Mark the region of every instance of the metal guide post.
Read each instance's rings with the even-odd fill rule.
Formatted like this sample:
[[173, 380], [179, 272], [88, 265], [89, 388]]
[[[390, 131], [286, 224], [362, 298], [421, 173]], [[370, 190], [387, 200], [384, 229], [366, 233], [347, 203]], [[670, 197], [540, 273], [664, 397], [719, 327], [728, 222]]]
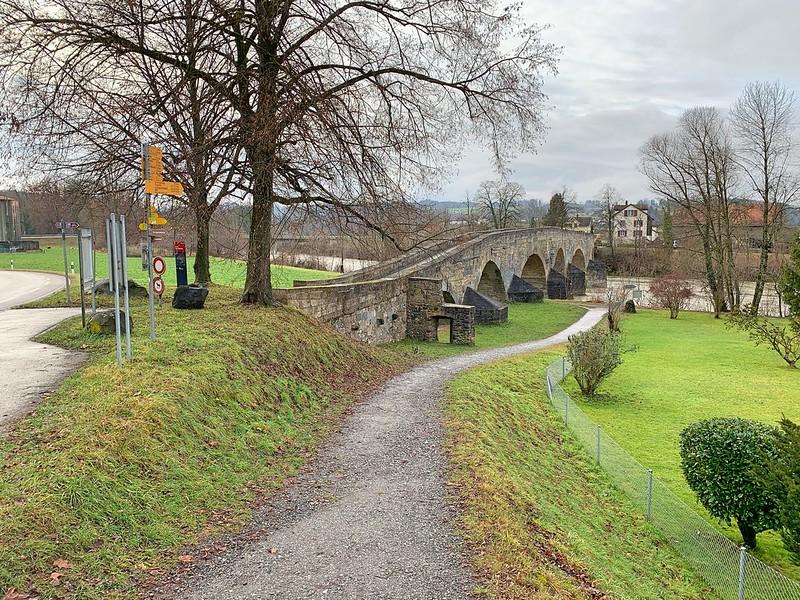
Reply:
[[66, 290], [66, 301], [67, 305], [70, 305], [70, 281], [69, 277], [68, 264], [66, 242], [66, 230], [65, 223], [62, 221], [60, 231], [61, 229], [62, 248], [64, 265], [64, 269]]
[[[126, 316], [130, 315], [128, 278], [127, 263], [127, 249], [126, 228], [125, 215], [120, 215], [120, 229], [122, 252], [122, 276], [124, 284], [124, 308]], [[131, 355], [131, 350], [130, 329], [126, 324], [126, 356], [130, 361]]]
[[[115, 318], [116, 342], [118, 366], [122, 367], [121, 333], [119, 295], [119, 274], [118, 255], [119, 251], [118, 236], [118, 229], [116, 223], [116, 215], [112, 212], [110, 224], [113, 258], [112, 256], [113, 269], [110, 275], [110, 286], [113, 278], [113, 285]], [[126, 313], [126, 320], [129, 318]], [[129, 323], [126, 323], [127, 330]]]

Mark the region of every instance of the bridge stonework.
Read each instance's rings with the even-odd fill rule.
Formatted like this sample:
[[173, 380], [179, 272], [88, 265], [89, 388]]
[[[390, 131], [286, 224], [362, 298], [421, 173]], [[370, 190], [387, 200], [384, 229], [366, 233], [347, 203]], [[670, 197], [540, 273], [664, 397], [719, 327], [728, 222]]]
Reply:
[[[515, 274], [552, 298], [563, 299], [584, 293], [585, 288], [605, 287], [605, 270], [601, 263], [593, 261], [593, 234], [552, 228], [489, 231], [457, 244], [444, 244], [330, 280], [296, 283], [294, 288], [274, 291], [277, 300], [303, 310], [350, 336], [368, 343], [382, 343], [410, 337], [417, 339], [432, 339], [431, 325], [423, 327], [409, 300], [409, 278], [429, 280], [424, 287], [431, 288], [431, 280], [439, 281], [438, 306], [428, 306], [426, 310], [432, 323], [448, 317], [444, 305], [461, 305], [468, 286], [497, 302], [508, 303], [508, 289]], [[458, 335], [451, 338], [454, 343], [472, 343], [458, 340]], [[428, 289], [425, 297], [428, 304], [432, 302]]]

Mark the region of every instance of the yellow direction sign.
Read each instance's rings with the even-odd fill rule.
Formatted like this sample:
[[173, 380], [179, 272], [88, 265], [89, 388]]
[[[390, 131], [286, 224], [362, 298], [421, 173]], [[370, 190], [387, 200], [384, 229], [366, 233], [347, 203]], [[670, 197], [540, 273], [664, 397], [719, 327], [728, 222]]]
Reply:
[[[163, 169], [163, 151], [157, 147], [148, 145], [142, 147], [142, 180], [152, 179], [161, 180]], [[147, 156], [145, 158], [145, 152]]]
[[153, 228], [156, 226], [164, 225], [167, 223], [167, 219], [159, 215], [156, 211], [154, 206], [150, 206], [150, 213], [147, 217], [146, 222], [140, 223], [138, 227], [143, 231], [150, 229], [151, 233], [154, 233]]
[[145, 181], [145, 192], [149, 194], [161, 194], [175, 196], [179, 196], [184, 193], [183, 186], [178, 182], [174, 182], [150, 179]]

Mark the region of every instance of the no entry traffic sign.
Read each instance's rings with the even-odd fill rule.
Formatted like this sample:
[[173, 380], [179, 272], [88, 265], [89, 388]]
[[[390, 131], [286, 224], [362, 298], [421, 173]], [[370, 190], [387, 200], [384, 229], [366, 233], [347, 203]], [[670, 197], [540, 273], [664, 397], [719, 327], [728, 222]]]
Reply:
[[154, 272], [160, 275], [164, 273], [166, 265], [165, 260], [161, 257], [156, 256], [153, 260], [153, 268]]

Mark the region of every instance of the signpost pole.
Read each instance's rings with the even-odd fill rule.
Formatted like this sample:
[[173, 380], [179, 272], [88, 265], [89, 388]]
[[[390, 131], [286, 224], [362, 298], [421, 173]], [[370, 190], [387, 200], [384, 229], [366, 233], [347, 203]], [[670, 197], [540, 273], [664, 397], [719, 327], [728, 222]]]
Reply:
[[70, 305], [70, 283], [69, 276], [67, 255], [66, 240], [66, 224], [62, 221], [60, 227], [62, 243], [63, 258], [64, 264], [64, 269], [66, 288], [66, 301], [67, 305]]
[[[149, 301], [150, 333], [151, 342], [155, 340], [155, 325], [154, 302], [153, 276], [152, 261], [153, 256], [152, 245], [152, 237], [150, 229], [150, 210], [151, 194], [146, 192], [145, 195], [145, 202], [146, 206], [145, 211], [145, 231], [147, 238], [148, 279]], [[146, 143], [142, 143], [143, 175], [146, 182], [151, 177], [150, 168], [149, 145]]]
[[85, 267], [83, 259], [82, 246], [83, 242], [82, 241], [83, 235], [81, 229], [78, 229], [78, 237], [79, 247], [78, 249], [79, 265], [80, 295], [80, 299], [82, 322], [82, 327], [86, 328], [86, 310], [85, 301], [84, 278], [84, 271]]
[[92, 283], [91, 292], [91, 307], [92, 315], [96, 314], [96, 299], [95, 295], [96, 291], [95, 289], [97, 284], [96, 273], [96, 268], [94, 252], [94, 235], [92, 230], [88, 230], [90, 231], [90, 240], [89, 244], [91, 251], [92, 260], [91, 271], [92, 278], [91, 279]]
[[[122, 367], [121, 333], [119, 295], [119, 275], [118, 254], [119, 250], [118, 237], [118, 230], [116, 222], [116, 215], [112, 212], [110, 222], [111, 238], [112, 242], [113, 266], [113, 277], [110, 272], [109, 284], [111, 285], [113, 278], [113, 285], [115, 316], [116, 342], [118, 366]], [[126, 313], [126, 330], [129, 325], [129, 317]]]
[[[124, 308], [126, 316], [130, 315], [129, 300], [128, 272], [127, 269], [127, 246], [126, 229], [125, 214], [120, 215], [120, 226], [122, 253], [122, 274], [124, 285]], [[131, 358], [131, 348], [130, 331], [126, 323], [126, 355], [129, 361]]]

